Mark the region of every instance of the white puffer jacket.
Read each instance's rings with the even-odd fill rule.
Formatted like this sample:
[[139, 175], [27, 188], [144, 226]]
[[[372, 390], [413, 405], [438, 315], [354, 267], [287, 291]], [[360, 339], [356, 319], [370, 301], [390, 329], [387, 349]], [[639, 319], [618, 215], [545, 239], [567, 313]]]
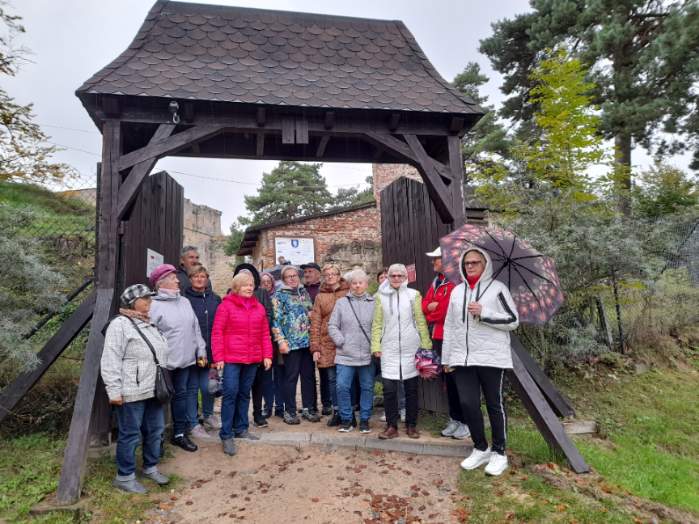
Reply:
[[[463, 273], [463, 253], [459, 264], [464, 282], [455, 287], [451, 295], [445, 322], [442, 355], [442, 364], [450, 366], [481, 366], [512, 369], [512, 361], [509, 331], [516, 329], [519, 324], [517, 308], [506, 285], [499, 281], [492, 279], [492, 263], [488, 253], [480, 249], [475, 249], [485, 257], [486, 266], [474, 290], [470, 289]], [[467, 312], [467, 307], [469, 302], [476, 302], [482, 305], [481, 317], [475, 317]]]
[[422, 298], [419, 292], [408, 287], [405, 281], [398, 290], [391, 287], [387, 279], [380, 287], [375, 296], [375, 307], [372, 328], [372, 352], [381, 352], [381, 372], [383, 378], [394, 380], [409, 379], [419, 375], [415, 366], [415, 354], [420, 347], [430, 349], [432, 344], [429, 335], [427, 324], [421, 309]]

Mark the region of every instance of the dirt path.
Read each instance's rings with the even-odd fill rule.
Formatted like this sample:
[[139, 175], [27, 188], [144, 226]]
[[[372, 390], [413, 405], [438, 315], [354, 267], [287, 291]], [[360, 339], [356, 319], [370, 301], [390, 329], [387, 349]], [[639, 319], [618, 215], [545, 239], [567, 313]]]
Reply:
[[454, 501], [460, 498], [456, 486], [459, 468], [457, 459], [428, 456], [414, 456], [401, 453], [321, 447], [295, 448], [242, 443], [235, 458], [222, 454], [220, 442], [212, 441], [193, 454], [179, 451], [162, 465], [162, 470], [183, 479], [175, 490], [165, 497], [148, 516], [146, 522], [157, 523], [189, 523], [239, 521], [259, 523], [296, 522], [330, 523], [412, 522], [453, 522]]

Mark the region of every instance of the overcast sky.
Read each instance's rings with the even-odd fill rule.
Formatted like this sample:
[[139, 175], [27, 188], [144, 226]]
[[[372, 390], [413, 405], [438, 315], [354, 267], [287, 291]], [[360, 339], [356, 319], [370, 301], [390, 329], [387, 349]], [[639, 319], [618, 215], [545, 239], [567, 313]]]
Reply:
[[[95, 165], [100, 155], [100, 134], [73, 93], [78, 86], [127, 48], [143, 21], [153, 2], [146, 0], [12, 0], [10, 11], [22, 16], [27, 32], [16, 42], [31, 50], [30, 62], [24, 65], [16, 78], [5, 80], [3, 86], [21, 103], [33, 102], [37, 121], [55, 144], [65, 148], [57, 157], [75, 168], [87, 179], [94, 179]], [[337, 0], [211, 0], [207, 3], [385, 19], [400, 19], [405, 23], [442, 76], [451, 81], [469, 61], [476, 61], [491, 80], [484, 91], [496, 105], [503, 98], [499, 91], [500, 78], [491, 69], [488, 59], [478, 53], [479, 40], [490, 35], [492, 22], [528, 11], [528, 2], [523, 0]], [[220, 160], [171, 158], [160, 161], [155, 169], [165, 169], [184, 186], [186, 197], [199, 204], [204, 204], [223, 211], [222, 224], [225, 233], [235, 217], [245, 213], [243, 195], [255, 193], [264, 171], [270, 171], [277, 162], [266, 161]], [[333, 193], [339, 188], [362, 184], [371, 171], [369, 164], [325, 164], [321, 171]]]

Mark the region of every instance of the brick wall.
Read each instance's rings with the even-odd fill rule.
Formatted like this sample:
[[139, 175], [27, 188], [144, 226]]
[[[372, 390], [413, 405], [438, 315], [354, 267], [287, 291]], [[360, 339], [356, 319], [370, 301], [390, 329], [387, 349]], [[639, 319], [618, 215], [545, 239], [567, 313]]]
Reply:
[[378, 209], [380, 209], [380, 192], [394, 181], [401, 177], [411, 178], [422, 183], [422, 179], [417, 169], [410, 165], [404, 164], [373, 164], [372, 167], [374, 200], [376, 200]]

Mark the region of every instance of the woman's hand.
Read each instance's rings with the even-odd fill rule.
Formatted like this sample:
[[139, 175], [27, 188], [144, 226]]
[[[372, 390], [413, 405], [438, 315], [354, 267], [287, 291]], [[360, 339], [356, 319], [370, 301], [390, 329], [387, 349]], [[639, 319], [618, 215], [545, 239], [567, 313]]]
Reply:
[[222, 360], [221, 362], [217, 362], [213, 364], [213, 367], [218, 370], [220, 371], [221, 370], [224, 368], [224, 363]]
[[453, 372], [453, 368], [447, 365], [444, 365], [443, 368], [444, 373], [449, 373]]
[[320, 352], [313, 352], [312, 354], [313, 362], [316, 363], [317, 363], [320, 358]]
[[208, 362], [206, 357], [199, 357], [197, 360], [197, 366], [203, 368], [204, 368], [207, 366]]
[[120, 395], [120, 397], [114, 399], [110, 399], [109, 403], [112, 405], [117, 406], [122, 406], [123, 404], [123, 399]]
[[284, 354], [288, 354], [289, 352], [289, 347], [288, 342], [284, 341], [279, 343], [279, 349], [280, 353]]
[[269, 370], [271, 368], [272, 364], [272, 360], [268, 358], [264, 358], [266, 359], [263, 359], [263, 365], [265, 370]]
[[432, 302], [428, 304], [427, 309], [430, 312], [434, 312], [432, 311], [436, 310], [439, 305], [439, 303], [437, 302]]
[[482, 305], [476, 302], [470, 302], [467, 307], [469, 313], [473, 315], [474, 316], [480, 316], [481, 314], [482, 309]]
[[380, 351], [372, 353], [373, 356], [379, 358], [381, 358], [382, 353]]

